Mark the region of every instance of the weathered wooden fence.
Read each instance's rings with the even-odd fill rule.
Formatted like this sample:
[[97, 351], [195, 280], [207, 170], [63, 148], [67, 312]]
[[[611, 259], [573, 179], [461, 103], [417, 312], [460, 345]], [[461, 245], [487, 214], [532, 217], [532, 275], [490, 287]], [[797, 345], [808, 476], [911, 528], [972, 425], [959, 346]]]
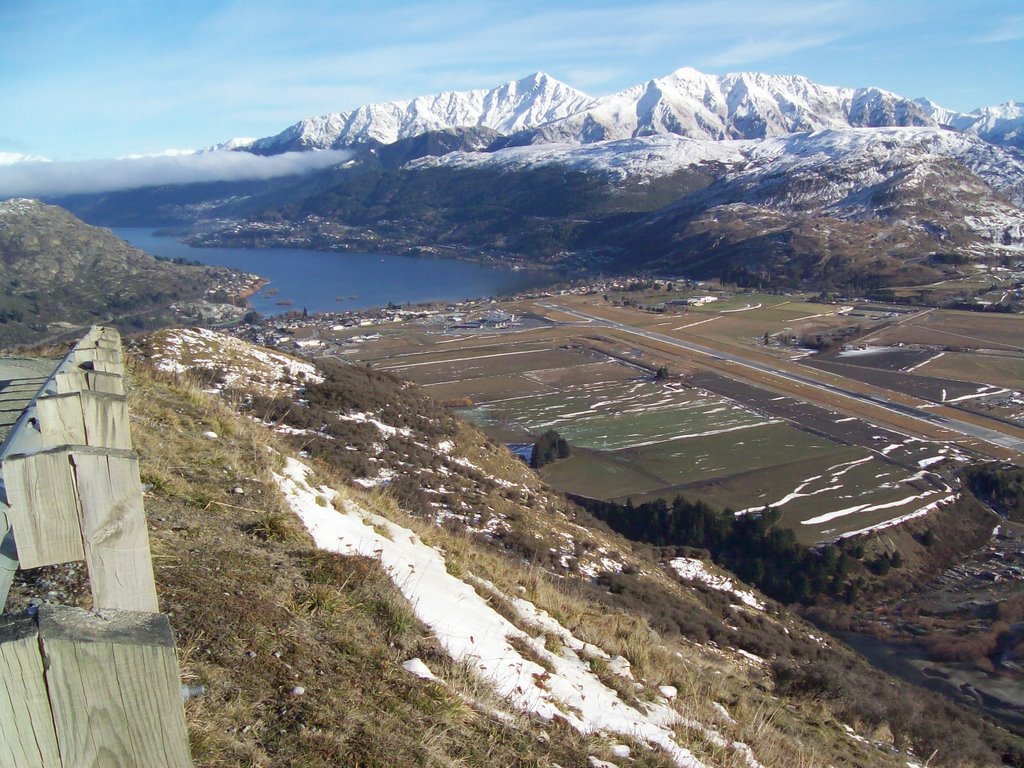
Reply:
[[61, 606], [42, 605], [34, 615], [0, 615], [0, 768], [46, 768], [191, 766], [174, 642], [167, 617], [159, 614], [137, 457], [132, 451], [119, 334], [111, 328], [93, 328], [57, 367], [22, 414], [0, 449], [0, 607], [5, 605], [15, 569], [85, 560], [94, 604], [92, 612]]

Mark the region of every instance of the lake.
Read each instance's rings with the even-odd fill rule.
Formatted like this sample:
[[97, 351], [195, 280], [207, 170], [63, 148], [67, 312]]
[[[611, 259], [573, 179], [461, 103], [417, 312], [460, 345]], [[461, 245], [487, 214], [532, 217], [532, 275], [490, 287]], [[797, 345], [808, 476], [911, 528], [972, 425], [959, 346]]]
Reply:
[[[306, 308], [309, 312], [335, 312], [396, 304], [462, 300], [507, 295], [551, 285], [559, 278], [555, 273], [440, 258], [436, 259], [377, 253], [325, 252], [302, 249], [193, 248], [170, 237], [156, 237], [149, 228], [112, 228], [114, 234], [140, 249], [161, 257], [193, 259], [209, 265], [229, 267], [258, 274], [271, 282], [250, 300], [252, 307], [263, 314], [278, 314], [289, 310]], [[277, 291], [267, 298], [266, 291]], [[291, 305], [279, 305], [284, 301], [290, 301]]]

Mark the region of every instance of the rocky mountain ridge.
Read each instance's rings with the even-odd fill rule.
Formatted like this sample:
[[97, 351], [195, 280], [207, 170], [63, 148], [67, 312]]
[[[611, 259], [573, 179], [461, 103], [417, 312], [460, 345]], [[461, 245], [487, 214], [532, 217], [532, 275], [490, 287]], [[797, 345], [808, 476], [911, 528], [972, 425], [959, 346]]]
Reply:
[[276, 135], [231, 147], [261, 154], [391, 143], [436, 130], [490, 128], [503, 137], [493, 147], [513, 144], [590, 143], [658, 134], [671, 134], [709, 140], [761, 139], [790, 133], [854, 127], [945, 126], [1003, 145], [1021, 147], [1024, 112], [1014, 103], [957, 114], [926, 99], [912, 100], [877, 87], [846, 88], [819, 84], [801, 76], [781, 76], [753, 72], [711, 75], [686, 67], [599, 99], [591, 97], [541, 72], [487, 91], [449, 92], [409, 100], [367, 105], [350, 111], [306, 118]]
[[996, 144], [1024, 149], [1024, 106], [1020, 102], [1010, 101], [1000, 105], [976, 109], [968, 113], [964, 113], [946, 109], [925, 98], [920, 98], [915, 102], [940, 125], [949, 127], [955, 130], [972, 134]]
[[506, 83], [493, 89], [441, 93], [409, 100], [366, 105], [351, 111], [306, 118], [274, 136], [259, 139], [241, 148], [257, 154], [275, 154], [288, 151], [339, 148], [370, 144], [384, 145], [432, 131], [456, 128], [489, 128], [501, 134], [507, 134], [534, 127], [569, 115], [591, 103], [591, 98], [543, 73], [539, 72], [519, 80]]

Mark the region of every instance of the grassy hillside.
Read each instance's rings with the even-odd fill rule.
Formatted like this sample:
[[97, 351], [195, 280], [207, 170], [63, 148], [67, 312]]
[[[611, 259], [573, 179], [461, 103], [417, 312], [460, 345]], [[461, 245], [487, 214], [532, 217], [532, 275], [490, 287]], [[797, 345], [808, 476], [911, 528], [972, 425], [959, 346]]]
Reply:
[[[1019, 748], [1011, 738], [931, 694], [898, 686], [788, 611], [699, 559], [699, 551], [656, 551], [624, 540], [548, 489], [524, 464], [468, 426], [446, 415], [415, 387], [385, 374], [348, 366], [316, 372], [210, 333], [165, 332], [145, 341], [129, 382], [133, 437], [141, 458], [161, 609], [172, 615], [186, 683], [206, 685], [206, 695], [187, 703], [187, 714], [197, 766], [440, 765], [623, 766], [903, 766], [910, 748], [933, 765], [995, 765]], [[86, 602], [78, 567], [30, 572], [12, 595], [12, 607], [32, 596]], [[439, 617], [436, 606], [457, 593], [461, 607]], [[182, 368], [192, 365], [206, 380], [201, 386]]]
[[38, 341], [84, 325], [101, 322], [119, 322], [123, 327], [138, 329], [166, 323], [168, 306], [176, 300], [201, 298], [213, 291], [228, 292], [245, 282], [239, 274], [227, 269], [178, 264], [159, 260], [125, 243], [104, 229], [88, 226], [61, 208], [31, 200], [0, 201], [0, 348]]

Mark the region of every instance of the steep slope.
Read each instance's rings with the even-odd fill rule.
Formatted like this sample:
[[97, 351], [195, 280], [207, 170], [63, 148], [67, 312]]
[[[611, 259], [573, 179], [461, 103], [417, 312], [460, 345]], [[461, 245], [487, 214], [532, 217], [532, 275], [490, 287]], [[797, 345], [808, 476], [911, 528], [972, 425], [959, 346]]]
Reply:
[[820, 85], [800, 76], [778, 76], [755, 73], [707, 75], [685, 67], [670, 74], [595, 101], [593, 105], [570, 116], [512, 138], [514, 143], [593, 142], [667, 133], [708, 140], [768, 138], [789, 133], [820, 130], [826, 128], [935, 125], [933, 121], [918, 104], [878, 88], [851, 89]]
[[[165, 610], [172, 610], [187, 679], [207, 685], [207, 695], [187, 705], [198, 764], [530, 765], [545, 760], [565, 765], [714, 766], [834, 765], [877, 766], [906, 764], [891, 743], [932, 757], [931, 764], [998, 764], [1000, 752], [1013, 758], [1013, 740], [928, 694], [901, 690], [785, 610], [698, 560], [699, 551], [661, 553], [623, 541], [545, 487], [519, 460], [437, 409], [417, 388], [386, 375], [350, 365], [322, 371], [323, 381], [272, 375], [275, 367], [296, 365], [211, 334], [164, 333], [145, 342], [143, 353], [169, 368], [195, 363], [232, 372], [235, 387], [290, 379], [296, 393], [252, 403], [281, 437], [253, 419], [240, 419], [207, 395], [177, 383], [180, 375], [135, 367], [132, 406], [153, 534], [157, 574]], [[345, 425], [368, 438], [364, 470], [351, 458]], [[929, 718], [914, 717], [912, 699], [929, 708]], [[346, 485], [331, 467], [365, 482]], [[306, 453], [297, 461], [279, 439]], [[313, 540], [296, 525], [298, 513]]]
[[108, 231], [88, 226], [63, 209], [33, 200], [14, 199], [0, 202], [0, 336], [0, 347], [38, 340], [79, 324], [120, 321], [137, 328], [152, 326], [171, 303], [179, 299], [203, 297], [208, 292], [240, 292], [247, 278], [231, 270], [162, 262], [116, 238]]
[[599, 241], [651, 253], [662, 268], [681, 268], [703, 276], [731, 275], [731, 279], [767, 284], [810, 285], [857, 290], [937, 279], [939, 274], [927, 261], [930, 253], [957, 252], [972, 260], [998, 257], [1024, 240], [1021, 207], [1024, 202], [1024, 164], [1018, 155], [969, 136], [932, 129], [850, 129], [780, 137], [749, 145], [746, 164], [662, 210], [625, 225], [616, 233], [602, 230]]
[[246, 149], [257, 154], [275, 154], [287, 151], [339, 148], [363, 144], [388, 144], [431, 131], [473, 127], [488, 128], [503, 134], [529, 129], [566, 116], [588, 105], [591, 98], [543, 73], [536, 74], [487, 90], [442, 93], [408, 100], [368, 105], [349, 112], [335, 113], [304, 119], [279, 134], [252, 142]]

